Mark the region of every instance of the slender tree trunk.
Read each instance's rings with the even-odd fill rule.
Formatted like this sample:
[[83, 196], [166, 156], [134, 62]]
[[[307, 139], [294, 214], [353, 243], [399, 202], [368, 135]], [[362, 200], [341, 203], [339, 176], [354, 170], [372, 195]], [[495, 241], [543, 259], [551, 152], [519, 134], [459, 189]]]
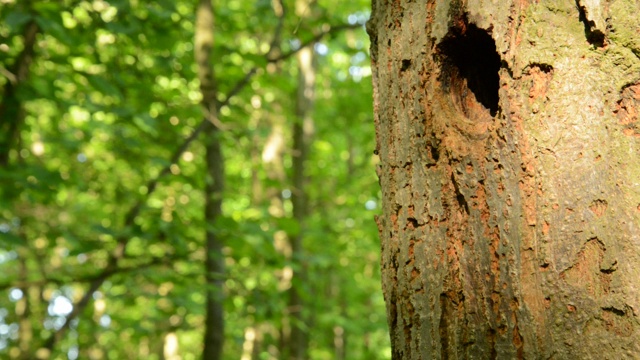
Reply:
[[[304, 315], [305, 304], [302, 293], [302, 288], [306, 283], [306, 266], [304, 262], [304, 249], [303, 242], [306, 217], [308, 212], [307, 194], [305, 188], [306, 181], [305, 170], [309, 147], [313, 133], [313, 120], [311, 113], [315, 97], [315, 73], [313, 57], [313, 48], [309, 46], [302, 49], [296, 53], [296, 60], [298, 67], [298, 86], [296, 100], [296, 117], [293, 126], [293, 159], [292, 164], [293, 170], [292, 191], [293, 216], [299, 226], [296, 234], [289, 234], [292, 264], [291, 273], [292, 284], [289, 289], [288, 311], [287, 315], [288, 333], [284, 332], [283, 352], [285, 357], [294, 360], [302, 360], [307, 358], [309, 320]], [[305, 0], [296, 0], [296, 14], [303, 19], [309, 17], [310, 9], [314, 2]]]
[[208, 176], [205, 192], [206, 197], [205, 210], [205, 216], [209, 225], [206, 234], [206, 246], [207, 256], [205, 265], [207, 284], [207, 310], [205, 336], [205, 344], [203, 359], [221, 359], [224, 337], [224, 327], [223, 304], [224, 296], [223, 289], [224, 259], [222, 252], [222, 241], [212, 227], [221, 214], [223, 170], [223, 160], [219, 140], [219, 131], [215, 130], [206, 131], [207, 140], [206, 153]]
[[[303, 243], [305, 224], [308, 208], [307, 196], [305, 187], [306, 181], [305, 168], [308, 157], [308, 153], [314, 129], [313, 119], [311, 113], [315, 97], [315, 73], [313, 57], [313, 47], [309, 46], [297, 52], [296, 57], [298, 68], [298, 85], [296, 105], [296, 120], [293, 126], [293, 186], [292, 193], [293, 215], [298, 225], [298, 233], [290, 235], [293, 264], [293, 283], [289, 292], [289, 311], [291, 327], [290, 335], [286, 344], [289, 359], [302, 360], [307, 358], [308, 336], [308, 322], [304, 315], [304, 309], [305, 305], [301, 291], [306, 282], [306, 266], [304, 262], [304, 250]], [[296, 5], [296, 13], [303, 18], [309, 15], [311, 3], [304, 0], [297, 0]]]
[[203, 97], [202, 103], [205, 115], [209, 123], [205, 132], [206, 165], [207, 171], [205, 190], [205, 220], [208, 225], [206, 229], [206, 259], [205, 263], [206, 293], [206, 311], [203, 360], [221, 360], [224, 340], [223, 288], [224, 258], [222, 252], [222, 241], [214, 230], [215, 223], [221, 215], [221, 208], [224, 185], [224, 161], [220, 141], [221, 132], [218, 126], [216, 84], [213, 69], [212, 53], [214, 42], [214, 14], [211, 0], [200, 0], [197, 10], [196, 18], [195, 51], [196, 62], [198, 66], [198, 76]]
[[542, 1], [428, 0], [423, 2], [374, 0], [372, 18], [366, 26], [371, 38], [377, 147], [382, 162], [378, 170], [383, 194], [383, 213], [378, 219], [382, 248], [382, 277], [394, 359], [632, 359], [640, 353], [640, 289], [637, 285], [640, 265], [640, 133], [640, 40], [640, 3], [631, 0], [593, 1]]

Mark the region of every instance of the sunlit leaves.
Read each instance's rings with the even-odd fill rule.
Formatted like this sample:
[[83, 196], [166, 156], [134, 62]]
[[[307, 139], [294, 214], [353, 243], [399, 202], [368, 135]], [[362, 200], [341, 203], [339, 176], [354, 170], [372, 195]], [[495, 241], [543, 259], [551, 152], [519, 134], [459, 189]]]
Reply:
[[[247, 330], [262, 331], [260, 358], [274, 358], [287, 306], [287, 291], [292, 285], [302, 289], [309, 306], [304, 310], [314, 322], [310, 354], [319, 359], [333, 353], [334, 336], [342, 331], [352, 345], [348, 359], [384, 359], [387, 344], [384, 308], [379, 289], [377, 228], [373, 222], [379, 189], [373, 168], [374, 141], [366, 37], [362, 28], [333, 32], [313, 47], [318, 56], [315, 119], [316, 132], [308, 162], [307, 186], [311, 211], [303, 225], [292, 218], [291, 123], [295, 116], [296, 69], [292, 58], [270, 63], [266, 57], [279, 19], [270, 0], [216, 2], [215, 64], [219, 101], [228, 101], [218, 114], [225, 127], [221, 140], [227, 162], [223, 214], [215, 224], [203, 220], [204, 150], [199, 138], [173, 162], [171, 156], [202, 120], [199, 85], [195, 78], [193, 56], [193, 1], [71, 0], [53, 1], [11, 2], [0, 9], [0, 70], [10, 68], [22, 49], [22, 28], [33, 18], [41, 28], [29, 79], [17, 92], [26, 115], [18, 149], [12, 152], [12, 166], [0, 171], [0, 269], [6, 276], [0, 306], [0, 329], [14, 329], [22, 319], [34, 329], [34, 349], [63, 322], [69, 311], [69, 301], [75, 304], [99, 275], [112, 264], [110, 257], [122, 242], [128, 243], [123, 255], [100, 290], [90, 295], [91, 301], [53, 352], [53, 358], [86, 358], [99, 353], [108, 358], [152, 358], [169, 334], [175, 334], [184, 360], [199, 356], [204, 310], [204, 229], [213, 229], [223, 240], [227, 272], [217, 275], [225, 282], [229, 359], [241, 353]], [[291, 1], [285, 1], [288, 10], [274, 57], [297, 49], [300, 45], [334, 25], [362, 23], [369, 3], [363, 0], [339, 4], [325, 0], [312, 18], [301, 22]], [[0, 333], [0, 358], [17, 350], [19, 341], [13, 330]], [[293, 260], [286, 256], [288, 240], [304, 233], [305, 256]], [[281, 126], [280, 149], [266, 151], [270, 135], [275, 125]], [[228, 93], [255, 67], [255, 73], [245, 88], [227, 100]], [[308, 280], [286, 281], [293, 268], [307, 267]], [[26, 298], [32, 305], [29, 317], [19, 311]], [[273, 176], [271, 166], [281, 166], [281, 175]], [[126, 218], [139, 205], [137, 217]], [[2, 76], [0, 86], [10, 81]]]

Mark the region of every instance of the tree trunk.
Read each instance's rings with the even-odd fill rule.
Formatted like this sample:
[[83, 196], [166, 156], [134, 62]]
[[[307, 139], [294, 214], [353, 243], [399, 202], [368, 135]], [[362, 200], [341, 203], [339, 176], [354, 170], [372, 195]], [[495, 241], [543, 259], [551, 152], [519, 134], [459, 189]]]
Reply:
[[[285, 341], [284, 356], [291, 360], [304, 360], [308, 358], [309, 329], [311, 322], [305, 311], [309, 304], [305, 303], [304, 295], [307, 284], [307, 266], [303, 240], [306, 235], [306, 219], [309, 212], [308, 197], [306, 186], [307, 182], [306, 168], [314, 130], [314, 124], [312, 111], [315, 100], [315, 75], [313, 43], [295, 53], [298, 70], [298, 77], [295, 118], [293, 125], [292, 170], [292, 208], [293, 216], [298, 226], [297, 232], [289, 234], [292, 262], [292, 283], [289, 290], [288, 311], [290, 326], [290, 332], [288, 337]], [[301, 0], [296, 0], [296, 14], [303, 19], [309, 19], [315, 5], [315, 1]]]
[[222, 213], [222, 199], [224, 187], [224, 159], [220, 142], [221, 132], [219, 126], [216, 82], [213, 67], [212, 51], [214, 43], [214, 16], [212, 0], [200, 0], [196, 11], [195, 56], [198, 67], [198, 77], [203, 98], [202, 105], [205, 117], [208, 122], [207, 127], [204, 133], [206, 168], [205, 202], [204, 215], [208, 225], [205, 232], [206, 250], [205, 268], [206, 288], [206, 312], [204, 342], [202, 360], [217, 360], [222, 358], [224, 339], [224, 312], [223, 303], [224, 297], [223, 280], [224, 268], [223, 241], [215, 230], [215, 224]]
[[288, 310], [291, 323], [291, 330], [287, 345], [287, 352], [290, 360], [303, 360], [307, 358], [309, 320], [304, 313], [305, 304], [302, 293], [304, 288], [307, 284], [307, 278], [303, 240], [305, 235], [305, 226], [307, 214], [309, 210], [308, 205], [306, 188], [307, 178], [305, 169], [314, 128], [311, 112], [314, 100], [315, 72], [313, 65], [313, 50], [311, 46], [299, 51], [296, 55], [299, 73], [298, 80], [296, 119], [293, 125], [293, 157], [292, 164], [293, 170], [292, 187], [293, 216], [298, 226], [297, 233], [290, 235], [290, 242], [293, 266], [292, 285], [289, 291]]
[[636, 286], [640, 267], [640, 128], [638, 124], [640, 108], [640, 3], [631, 0], [593, 1], [539, 1], [429, 0], [425, 2], [374, 0], [372, 17], [366, 28], [370, 34], [380, 178], [383, 197], [383, 214], [377, 219], [382, 243], [382, 278], [394, 359], [526, 359], [629, 359], [640, 353], [640, 287]]

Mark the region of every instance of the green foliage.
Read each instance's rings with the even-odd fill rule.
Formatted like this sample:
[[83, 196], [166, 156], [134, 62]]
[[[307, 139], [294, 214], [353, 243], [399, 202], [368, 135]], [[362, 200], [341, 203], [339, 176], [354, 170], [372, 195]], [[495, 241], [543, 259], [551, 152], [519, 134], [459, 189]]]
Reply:
[[[379, 242], [373, 216], [378, 210], [379, 189], [374, 171], [374, 141], [366, 34], [359, 28], [330, 32], [316, 44], [317, 65], [314, 143], [307, 164], [309, 213], [304, 225], [293, 219], [291, 197], [291, 130], [294, 119], [297, 70], [294, 57], [273, 63], [265, 57], [279, 22], [268, 0], [216, 2], [215, 69], [219, 93], [223, 151], [226, 159], [226, 191], [223, 197], [223, 216], [214, 224], [203, 219], [205, 173], [203, 138], [196, 139], [173, 164], [171, 158], [202, 121], [201, 98], [193, 59], [194, 1], [95, 0], [5, 1], [0, 9], [0, 92], [12, 82], [11, 73], [25, 47], [24, 28], [33, 20], [39, 28], [28, 78], [17, 85], [17, 100], [24, 111], [17, 147], [11, 150], [9, 163], [0, 170], [0, 358], [43, 356], [38, 350], [64, 323], [67, 315], [99, 278], [105, 277], [98, 289], [88, 295], [89, 301], [51, 352], [49, 358], [159, 359], [168, 337], [177, 335], [181, 359], [199, 359], [204, 325], [204, 232], [210, 228], [224, 240], [225, 274], [218, 274], [225, 284], [226, 335], [225, 358], [236, 359], [246, 350], [250, 333], [258, 334], [253, 342], [255, 359], [275, 359], [290, 285], [299, 288], [305, 301], [312, 359], [335, 358], [338, 341], [346, 340], [346, 359], [390, 358], [384, 306], [379, 283]], [[296, 51], [299, 46], [332, 26], [360, 22], [367, 18], [368, 1], [337, 2], [320, 0], [309, 21], [301, 22], [289, 0], [276, 56]], [[280, 154], [284, 177], [273, 176], [273, 164], [263, 159], [274, 129], [280, 125], [285, 145]], [[302, 233], [305, 254], [299, 260], [287, 256], [281, 242]], [[285, 282], [287, 269], [305, 267], [306, 281]], [[253, 68], [257, 72], [234, 97], [226, 97]], [[114, 266], [112, 256], [124, 241], [125, 254]]]

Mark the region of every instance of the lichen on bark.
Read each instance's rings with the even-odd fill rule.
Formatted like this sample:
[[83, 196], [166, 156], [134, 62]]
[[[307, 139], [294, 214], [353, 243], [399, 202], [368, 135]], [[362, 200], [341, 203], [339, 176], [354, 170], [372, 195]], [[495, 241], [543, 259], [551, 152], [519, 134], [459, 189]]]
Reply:
[[[407, 1], [389, 2], [375, 2], [369, 29], [376, 50], [373, 66], [375, 120], [381, 164], [379, 172], [383, 194], [383, 213], [378, 220], [382, 245], [383, 290], [387, 304], [394, 359], [457, 358], [589, 358], [605, 349], [610, 358], [625, 358], [640, 351], [640, 292], [634, 285], [640, 260], [640, 160], [637, 155], [640, 137], [636, 136], [638, 67], [638, 18], [632, 18], [640, 6], [632, 1], [512, 1], [497, 3], [480, 0], [456, 1], [433, 0], [422, 3]], [[495, 72], [498, 84], [494, 91], [488, 77], [474, 75]], [[594, 39], [594, 31], [602, 32], [602, 38]]]

